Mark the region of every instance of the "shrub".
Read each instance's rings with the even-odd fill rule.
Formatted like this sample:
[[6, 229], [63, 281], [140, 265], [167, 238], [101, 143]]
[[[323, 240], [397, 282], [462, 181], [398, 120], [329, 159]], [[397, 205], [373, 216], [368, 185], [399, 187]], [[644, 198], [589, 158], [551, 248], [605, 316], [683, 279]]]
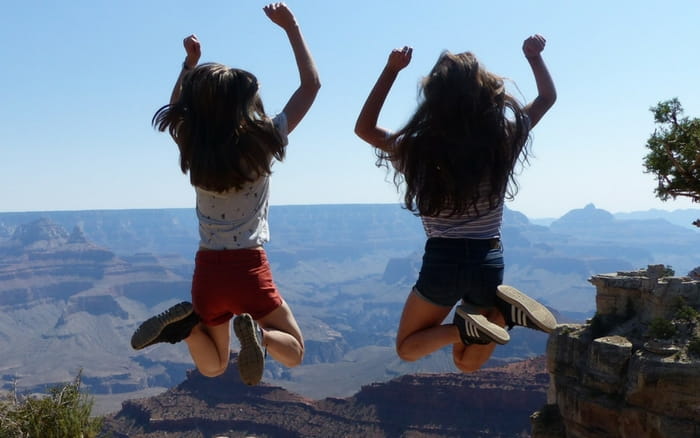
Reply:
[[656, 318], [651, 321], [649, 326], [648, 335], [653, 338], [660, 339], [669, 339], [676, 335], [677, 332], [675, 327], [672, 322], [667, 320], [663, 318]]
[[691, 323], [695, 321], [700, 316], [700, 312], [694, 308], [688, 305], [686, 301], [683, 297], [677, 297], [674, 304], [675, 308], [675, 318], [683, 321]]
[[50, 388], [48, 394], [44, 397], [28, 397], [23, 399], [13, 390], [4, 400], [0, 400], [0, 436], [7, 438], [60, 438], [73, 437], [92, 438], [97, 437], [102, 427], [102, 418], [90, 418], [92, 403], [92, 399], [80, 390], [81, 384], [81, 377], [80, 372], [75, 380], [62, 386], [60, 385]]
[[700, 338], [696, 337], [692, 338], [694, 339], [691, 339], [688, 345], [688, 353], [689, 355], [700, 356]]

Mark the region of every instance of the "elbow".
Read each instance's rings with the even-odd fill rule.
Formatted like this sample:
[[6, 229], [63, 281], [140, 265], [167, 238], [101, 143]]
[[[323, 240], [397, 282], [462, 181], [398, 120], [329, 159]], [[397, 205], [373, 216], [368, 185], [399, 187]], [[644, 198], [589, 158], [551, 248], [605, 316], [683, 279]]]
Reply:
[[302, 83], [302, 88], [315, 95], [317, 94], [320, 89], [322, 84], [318, 75], [314, 75]]
[[354, 129], [354, 133], [361, 139], [365, 141], [367, 141], [367, 130], [360, 120], [358, 120], [355, 125]]
[[548, 108], [553, 106], [557, 99], [557, 95], [556, 90], [553, 89], [544, 99], [546, 104]]

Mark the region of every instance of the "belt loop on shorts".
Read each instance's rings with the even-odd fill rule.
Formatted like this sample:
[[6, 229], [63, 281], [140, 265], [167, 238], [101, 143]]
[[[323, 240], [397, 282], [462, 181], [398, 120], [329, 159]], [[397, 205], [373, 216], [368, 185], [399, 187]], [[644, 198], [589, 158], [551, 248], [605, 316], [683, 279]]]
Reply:
[[501, 249], [501, 242], [500, 238], [492, 238], [494, 239], [489, 239], [489, 245], [490, 249]]

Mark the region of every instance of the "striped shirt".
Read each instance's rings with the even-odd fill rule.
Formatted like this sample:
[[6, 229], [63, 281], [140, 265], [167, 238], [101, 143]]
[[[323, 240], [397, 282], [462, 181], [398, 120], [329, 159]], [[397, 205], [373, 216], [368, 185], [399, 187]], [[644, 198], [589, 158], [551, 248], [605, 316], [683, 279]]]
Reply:
[[[424, 229], [428, 237], [472, 239], [487, 239], [500, 238], [500, 235], [503, 213], [504, 202], [502, 197], [496, 208], [490, 209], [487, 195], [481, 195], [477, 207], [480, 214], [478, 216], [466, 213], [449, 217], [449, 211], [437, 217], [431, 217], [421, 216]], [[488, 184], [482, 183], [480, 187], [480, 194], [488, 194]]]

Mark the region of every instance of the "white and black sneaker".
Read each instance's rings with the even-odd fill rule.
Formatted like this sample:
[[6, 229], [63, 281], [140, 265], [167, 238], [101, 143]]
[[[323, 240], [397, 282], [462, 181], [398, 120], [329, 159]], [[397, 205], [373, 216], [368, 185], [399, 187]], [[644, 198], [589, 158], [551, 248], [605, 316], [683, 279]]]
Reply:
[[509, 328], [516, 326], [521, 326], [547, 333], [551, 333], [556, 328], [557, 322], [554, 316], [545, 306], [513, 287], [505, 285], [498, 285], [497, 290], [498, 307], [501, 311]]
[[241, 379], [247, 385], [255, 385], [259, 383], [262, 378], [264, 367], [264, 354], [262, 344], [262, 334], [257, 324], [249, 314], [245, 313], [235, 317], [233, 324], [235, 333], [240, 343], [241, 347], [238, 356], [238, 366]]
[[473, 344], [488, 344], [492, 342], [502, 345], [507, 343], [510, 339], [508, 332], [503, 328], [498, 325], [491, 322], [483, 315], [479, 313], [477, 308], [469, 304], [462, 304], [456, 308], [454, 316], [453, 323], [458, 327], [462, 343], [466, 345]]

